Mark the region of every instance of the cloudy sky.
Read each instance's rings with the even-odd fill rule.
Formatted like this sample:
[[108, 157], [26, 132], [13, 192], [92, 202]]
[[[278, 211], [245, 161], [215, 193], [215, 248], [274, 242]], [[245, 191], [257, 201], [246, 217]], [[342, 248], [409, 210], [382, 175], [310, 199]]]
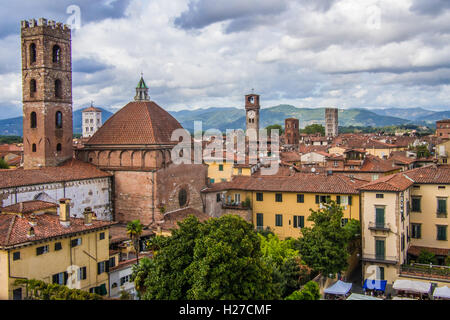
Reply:
[[[0, 119], [21, 115], [20, 20], [42, 17], [81, 26], [72, 33], [74, 110], [86, 106], [93, 100], [94, 104], [114, 111], [133, 99], [141, 71], [149, 87], [151, 99], [168, 110], [216, 107], [243, 107], [243, 96], [253, 89], [260, 95], [263, 108], [284, 103], [302, 107], [320, 107], [333, 106], [341, 108], [360, 107], [375, 108], [398, 107], [422, 107], [434, 110], [450, 110], [450, 0], [172, 0], [33, 0], [11, 1], [1, 0], [0, 25]], [[79, 20], [74, 6], [80, 9]]]

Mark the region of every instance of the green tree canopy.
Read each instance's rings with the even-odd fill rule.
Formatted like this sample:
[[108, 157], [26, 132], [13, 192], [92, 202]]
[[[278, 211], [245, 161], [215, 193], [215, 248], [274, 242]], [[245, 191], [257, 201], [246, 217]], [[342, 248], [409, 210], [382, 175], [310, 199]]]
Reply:
[[0, 169], [9, 169], [9, 166], [5, 160], [0, 158]]
[[190, 216], [183, 221], [178, 223], [179, 229], [173, 230], [172, 236], [159, 243], [159, 249], [152, 260], [145, 284], [146, 291], [143, 295], [143, 299], [266, 299], [276, 298], [276, 294], [273, 288], [270, 268], [264, 263], [260, 247], [260, 239], [251, 225], [238, 216], [226, 215], [220, 218], [213, 218], [201, 223], [194, 216]]
[[143, 231], [144, 226], [141, 224], [140, 220], [134, 220], [132, 221], [127, 223], [127, 233], [130, 237], [133, 242], [134, 248], [136, 252], [137, 260], [137, 265], [139, 262], [139, 253], [140, 249], [139, 245], [140, 237]]
[[300, 129], [300, 133], [309, 134], [315, 134], [320, 133], [321, 135], [325, 135], [325, 129], [322, 125], [318, 124], [311, 124], [302, 129]]
[[283, 134], [284, 131], [281, 125], [277, 124], [273, 124], [275, 125], [270, 125], [265, 128], [267, 131], [267, 136], [269, 137], [271, 136], [271, 132], [272, 128], [274, 130], [278, 130], [278, 134], [280, 135]]
[[289, 296], [284, 300], [319, 300], [321, 296], [319, 286], [316, 282], [312, 281], [308, 281], [305, 285], [301, 290], [295, 291]]
[[341, 219], [343, 215], [342, 207], [333, 201], [326, 203], [323, 208], [316, 211], [310, 209], [311, 214], [308, 220], [314, 222], [313, 227], [306, 227], [301, 229], [303, 237], [299, 238], [298, 243], [299, 248], [302, 259], [306, 264], [314, 270], [320, 272], [324, 275], [335, 274], [345, 269], [348, 265], [347, 260], [349, 256], [347, 247], [351, 239], [351, 232], [344, 229], [341, 225]]
[[103, 298], [99, 295], [94, 293], [90, 293], [86, 291], [78, 289], [71, 289], [66, 286], [55, 284], [50, 284], [40, 280], [30, 279], [17, 279], [13, 284], [20, 286], [26, 286], [27, 290], [26, 289], [27, 294], [26, 299], [37, 300], [100, 300]]

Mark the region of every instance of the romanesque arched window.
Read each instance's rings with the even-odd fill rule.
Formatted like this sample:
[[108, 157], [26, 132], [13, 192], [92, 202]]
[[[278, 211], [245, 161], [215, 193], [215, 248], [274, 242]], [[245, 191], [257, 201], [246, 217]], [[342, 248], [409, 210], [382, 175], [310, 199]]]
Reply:
[[54, 45], [53, 48], [53, 59], [52, 59], [54, 63], [57, 63], [61, 61], [61, 49], [58, 45]]
[[54, 84], [55, 88], [55, 97], [57, 98], [61, 98], [62, 96], [62, 85], [61, 80], [57, 79]]
[[36, 112], [31, 112], [30, 117], [30, 127], [32, 128], [36, 128], [37, 126], [37, 117]]
[[56, 128], [62, 128], [63, 126], [63, 122], [62, 115], [61, 111], [57, 111], [55, 115], [55, 124]]
[[62, 148], [62, 147], [61, 143], [58, 143], [56, 147], [56, 151], [59, 152], [61, 152]]
[[37, 55], [36, 50], [36, 46], [33, 42], [30, 46], [30, 61], [31, 63], [35, 63], [36, 61]]
[[30, 82], [30, 97], [34, 97], [36, 92], [37, 92], [37, 86], [36, 81], [35, 79], [31, 79]]
[[179, 197], [178, 195], [179, 200], [179, 204], [181, 208], [182, 207], [186, 205], [187, 201], [187, 193], [185, 189], [181, 189], [179, 192]]

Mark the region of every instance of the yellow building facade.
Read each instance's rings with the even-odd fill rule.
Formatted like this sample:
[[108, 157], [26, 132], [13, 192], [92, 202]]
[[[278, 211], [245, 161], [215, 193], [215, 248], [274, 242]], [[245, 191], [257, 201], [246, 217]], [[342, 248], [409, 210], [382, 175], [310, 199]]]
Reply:
[[108, 269], [110, 261], [109, 250], [109, 228], [112, 222], [91, 220], [89, 224], [83, 219], [70, 218], [61, 222], [59, 216], [52, 212], [41, 213], [35, 215], [2, 213], [0, 219], [10, 225], [9, 242], [2, 241], [0, 248], [0, 299], [22, 299], [26, 296], [25, 288], [13, 284], [18, 279], [34, 279], [64, 285], [70, 288], [79, 289], [103, 295], [107, 295], [108, 281]]

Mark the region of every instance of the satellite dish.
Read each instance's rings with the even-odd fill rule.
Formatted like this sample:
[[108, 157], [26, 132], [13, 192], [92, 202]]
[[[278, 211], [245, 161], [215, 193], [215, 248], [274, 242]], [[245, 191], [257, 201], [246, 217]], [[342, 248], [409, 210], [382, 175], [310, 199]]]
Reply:
[[311, 172], [313, 172], [313, 173], [317, 170], [314, 168], [315, 167], [311, 168]]

